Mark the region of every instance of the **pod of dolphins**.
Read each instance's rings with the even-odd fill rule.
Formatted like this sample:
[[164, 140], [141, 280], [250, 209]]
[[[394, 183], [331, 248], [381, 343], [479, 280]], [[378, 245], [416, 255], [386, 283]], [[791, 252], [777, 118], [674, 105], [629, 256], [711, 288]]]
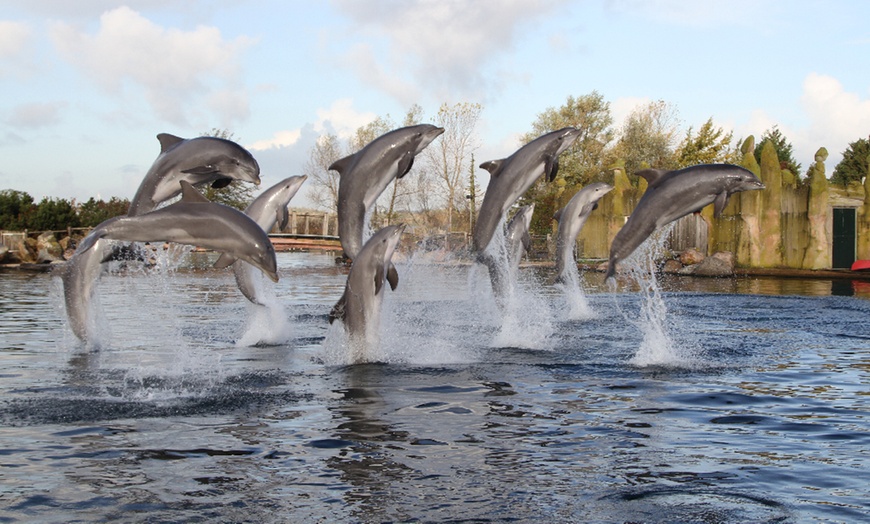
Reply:
[[[133, 198], [128, 214], [102, 222], [83, 240], [61, 271], [66, 310], [71, 330], [85, 344], [93, 340], [95, 327], [90, 306], [97, 282], [113, 252], [113, 241], [136, 242], [172, 242], [202, 247], [220, 252], [215, 268], [231, 267], [241, 293], [253, 304], [264, 305], [258, 271], [277, 283], [278, 277], [275, 253], [267, 234], [277, 223], [283, 230], [288, 220], [287, 205], [308, 177], [288, 177], [261, 193], [244, 212], [207, 200], [194, 186], [223, 187], [234, 181], [260, 183], [258, 163], [248, 151], [232, 141], [213, 137], [186, 139], [167, 134], [159, 134], [161, 150]], [[355, 362], [366, 361], [365, 346], [375, 343], [385, 282], [395, 291], [399, 276], [391, 260], [405, 228], [403, 224], [384, 227], [365, 241], [369, 215], [378, 197], [394, 179], [402, 178], [411, 170], [415, 157], [444, 132], [444, 128], [423, 124], [396, 129], [378, 137], [357, 152], [333, 163], [328, 169], [339, 172], [338, 209], [341, 248], [352, 263], [343, 295], [329, 314], [329, 322], [342, 321]], [[539, 136], [506, 158], [480, 164], [491, 176], [472, 235], [472, 249], [479, 262], [487, 266], [495, 296], [503, 294], [508, 272], [515, 270], [529, 245], [529, 227], [535, 205], [523, 206], [505, 226], [508, 211], [540, 176], [554, 181], [559, 169], [558, 157], [578, 139], [581, 130], [568, 127]], [[713, 202], [717, 217], [733, 193], [765, 188], [753, 173], [736, 165], [707, 164], [671, 171], [649, 169], [638, 173], [650, 182], [647, 191], [612, 242], [606, 278], [612, 278], [620, 261], [624, 260], [656, 230]], [[556, 264], [557, 281], [565, 281], [567, 267], [575, 266], [574, 245], [582, 227], [603, 196], [613, 189], [610, 185], [595, 182], [581, 189], [553, 218], [558, 221]], [[158, 206], [180, 194], [181, 201], [162, 207]], [[495, 236], [503, 236], [504, 241], [494, 242]]]

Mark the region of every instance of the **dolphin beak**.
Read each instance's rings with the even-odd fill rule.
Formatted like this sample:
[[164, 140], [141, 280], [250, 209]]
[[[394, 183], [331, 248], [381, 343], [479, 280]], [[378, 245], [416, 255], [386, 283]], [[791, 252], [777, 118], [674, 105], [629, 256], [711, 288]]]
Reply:
[[276, 270], [272, 272], [266, 272], [266, 274], [272, 281], [276, 283], [279, 281], [279, 278]]

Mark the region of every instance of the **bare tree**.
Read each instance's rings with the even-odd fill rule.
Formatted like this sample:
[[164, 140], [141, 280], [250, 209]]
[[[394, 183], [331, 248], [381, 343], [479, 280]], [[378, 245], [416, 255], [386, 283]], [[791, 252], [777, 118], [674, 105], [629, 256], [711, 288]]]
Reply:
[[332, 212], [337, 210], [339, 176], [337, 172], [328, 170], [330, 165], [345, 155], [338, 137], [332, 134], [326, 134], [319, 137], [315, 145], [309, 153], [309, 158], [303, 167], [303, 173], [309, 177], [310, 197], [314, 204], [321, 209]]
[[479, 146], [475, 130], [482, 108], [481, 104], [464, 102], [451, 106], [446, 103], [442, 104], [435, 118], [435, 124], [445, 129], [444, 133], [423, 152], [437, 177], [447, 213], [447, 231], [452, 231], [454, 210], [466, 209], [465, 189], [467, 185], [467, 172], [468, 159]]

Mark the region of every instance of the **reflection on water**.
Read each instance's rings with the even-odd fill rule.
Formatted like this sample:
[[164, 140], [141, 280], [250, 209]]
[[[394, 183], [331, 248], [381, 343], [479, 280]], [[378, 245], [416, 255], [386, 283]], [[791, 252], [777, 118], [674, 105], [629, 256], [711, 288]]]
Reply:
[[[546, 269], [524, 268], [524, 287], [534, 308], [523, 320], [548, 319], [532, 336], [547, 341], [529, 350], [521, 330], [506, 342], [495, 304], [474, 284], [469, 267], [399, 263], [400, 286], [384, 303], [386, 363], [336, 367], [322, 364], [327, 313], [343, 290], [346, 268], [336, 267], [330, 254], [280, 253], [280, 316], [261, 317], [235, 288], [230, 272], [207, 269], [116, 273], [105, 276], [98, 289], [109, 336], [102, 352], [83, 352], [66, 328], [58, 284], [47, 275], [0, 274], [0, 421], [0, 520], [5, 522], [142, 521], [382, 522], [386, 521], [711, 522], [866, 521], [870, 516], [865, 473], [870, 465], [869, 390], [870, 378], [870, 296], [861, 282], [769, 278], [727, 279], [663, 278], [660, 283], [675, 343], [695, 347], [692, 365], [632, 366], [643, 336], [634, 323], [643, 298], [628, 286], [608, 292], [598, 272], [581, 276], [593, 316], [572, 319], [561, 290], [546, 286]], [[237, 345], [240, 337], [281, 333], [286, 340], [270, 345]]]

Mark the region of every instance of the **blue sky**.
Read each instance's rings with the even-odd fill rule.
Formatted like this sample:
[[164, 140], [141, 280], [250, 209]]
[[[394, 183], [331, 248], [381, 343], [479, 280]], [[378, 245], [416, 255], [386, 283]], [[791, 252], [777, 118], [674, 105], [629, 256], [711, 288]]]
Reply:
[[[829, 149], [829, 175], [849, 143], [870, 133], [870, 1], [545, 0], [365, 0], [303, 1], [273, 0], [132, 0], [126, 3], [103, 0], [5, 0], [0, 7], [0, 188], [26, 191], [36, 198], [131, 197], [160, 150], [155, 136], [163, 131], [190, 138], [216, 127], [230, 130], [260, 161], [264, 188], [288, 176], [300, 174], [316, 137], [328, 131], [344, 136], [376, 117], [390, 115], [396, 122], [416, 102], [431, 117], [442, 103], [479, 102], [483, 107], [477, 160], [507, 157], [540, 112], [596, 90], [610, 103], [616, 128], [636, 106], [661, 99], [676, 107], [682, 128], [697, 127], [710, 118], [739, 137], [759, 135], [776, 124], [794, 146], [796, 159], [806, 168], [821, 145]], [[294, 203], [305, 204], [304, 190]]]

